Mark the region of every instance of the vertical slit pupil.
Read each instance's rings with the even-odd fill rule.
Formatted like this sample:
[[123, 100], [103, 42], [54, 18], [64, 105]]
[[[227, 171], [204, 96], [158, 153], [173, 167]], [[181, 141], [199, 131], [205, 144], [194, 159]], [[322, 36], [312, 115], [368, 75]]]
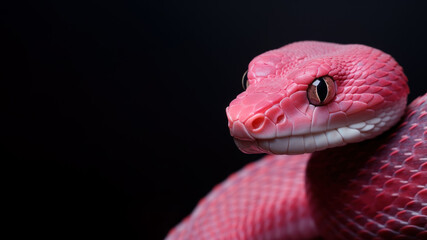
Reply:
[[319, 96], [319, 100], [322, 102], [326, 99], [328, 92], [328, 87], [324, 79], [323, 78], [319, 78], [317, 82], [317, 88], [316, 86], [317, 95]]

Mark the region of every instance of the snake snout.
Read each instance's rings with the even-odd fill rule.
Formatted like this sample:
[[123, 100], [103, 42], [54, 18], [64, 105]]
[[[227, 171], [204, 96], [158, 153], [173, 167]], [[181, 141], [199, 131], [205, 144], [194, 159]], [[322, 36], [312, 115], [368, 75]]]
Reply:
[[252, 141], [256, 139], [276, 138], [276, 126], [279, 121], [283, 121], [284, 117], [283, 111], [278, 106], [278, 104], [283, 97], [282, 95], [278, 94], [274, 91], [271, 93], [267, 93], [262, 89], [258, 89], [254, 86], [241, 94], [233, 101], [229, 105], [226, 110], [230, 132], [233, 137], [241, 140]]
[[268, 138], [274, 138], [276, 135], [276, 126], [274, 122], [264, 114], [262, 113], [258, 113], [253, 116], [246, 121], [245, 124], [246, 129], [249, 131], [252, 136], [259, 139]]
[[[276, 137], [276, 121], [273, 121], [271, 117], [264, 113], [257, 113], [250, 116], [244, 121], [239, 120], [234, 117], [230, 115], [230, 113], [227, 108], [227, 113], [229, 124], [230, 132], [232, 136], [236, 138], [241, 140], [252, 141], [256, 139], [270, 139]], [[282, 120], [280, 117], [277, 119]]]

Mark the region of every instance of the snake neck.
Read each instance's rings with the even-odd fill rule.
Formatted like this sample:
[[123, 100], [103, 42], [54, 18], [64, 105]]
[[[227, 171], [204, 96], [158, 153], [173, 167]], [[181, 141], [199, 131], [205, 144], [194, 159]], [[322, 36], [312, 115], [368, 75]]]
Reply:
[[[307, 193], [316, 224], [323, 236], [338, 239], [347, 239], [348, 236], [338, 230], [354, 224], [354, 233], [368, 229], [366, 239], [382, 232], [379, 229], [389, 225], [391, 221], [399, 219], [397, 228], [412, 224], [410, 217], [420, 214], [425, 200], [422, 193], [425, 189], [425, 175], [423, 171], [427, 170], [427, 140], [425, 136], [427, 132], [427, 105], [425, 96], [414, 101], [406, 110], [404, 117], [392, 128], [376, 138], [362, 142], [313, 153], [308, 163], [306, 171], [306, 183]], [[403, 218], [403, 213], [408, 213], [408, 218]]]

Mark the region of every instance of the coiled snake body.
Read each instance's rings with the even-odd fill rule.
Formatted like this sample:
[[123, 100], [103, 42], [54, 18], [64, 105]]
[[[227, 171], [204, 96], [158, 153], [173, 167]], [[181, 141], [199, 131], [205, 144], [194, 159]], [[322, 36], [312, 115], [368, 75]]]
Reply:
[[362, 45], [346, 45], [309, 41], [293, 43], [260, 55], [250, 62], [248, 73], [248, 88], [231, 102], [227, 110], [230, 131], [238, 147], [245, 153], [271, 153], [264, 158], [245, 167], [214, 188], [198, 205], [191, 215], [185, 219], [168, 234], [167, 239], [311, 239], [320, 236], [325, 239], [427, 239], [427, 94], [419, 98], [406, 107], [406, 98], [409, 91], [403, 70], [391, 56], [379, 50]]

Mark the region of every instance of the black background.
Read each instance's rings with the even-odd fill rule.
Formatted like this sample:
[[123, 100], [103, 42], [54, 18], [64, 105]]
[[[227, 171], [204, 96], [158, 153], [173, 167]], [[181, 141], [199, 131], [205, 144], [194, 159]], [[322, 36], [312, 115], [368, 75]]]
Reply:
[[6, 218], [15, 236], [28, 235], [59, 239], [74, 237], [83, 238], [162, 239], [170, 228], [191, 212], [196, 203], [216, 184], [247, 163], [261, 156], [239, 153], [228, 132], [224, 108], [241, 90], [240, 78], [252, 58], [265, 51], [299, 40], [319, 40], [343, 43], [361, 43], [375, 47], [391, 54], [404, 68], [409, 79], [412, 99], [426, 92], [427, 40], [427, 18], [424, 5], [411, 1], [356, 2], [344, 1], [151, 1], [87, 1], [82, 2], [74, 1], [36, 1], [1, 4], [1, 108], [3, 123], [1, 133], [3, 185], [2, 198], [8, 202], [3, 206], [9, 213]]

